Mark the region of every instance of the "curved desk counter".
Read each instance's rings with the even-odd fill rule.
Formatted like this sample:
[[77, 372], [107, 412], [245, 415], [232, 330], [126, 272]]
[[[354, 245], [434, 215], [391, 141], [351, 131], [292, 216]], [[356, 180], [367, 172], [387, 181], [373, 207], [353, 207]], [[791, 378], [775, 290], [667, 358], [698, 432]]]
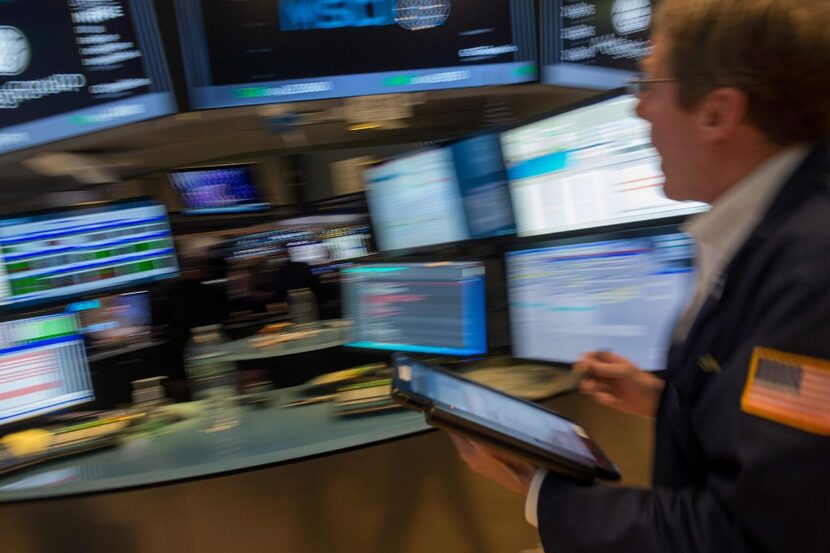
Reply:
[[[245, 408], [238, 428], [210, 434], [201, 432], [198, 418], [183, 421], [168, 432], [130, 440], [120, 448], [57, 461], [0, 479], [0, 531], [4, 551], [19, 553], [226, 553], [433, 552], [517, 553], [534, 550], [538, 542], [535, 531], [523, 519], [523, 499], [483, 479], [463, 467], [444, 432], [428, 431], [420, 414], [400, 411], [357, 418], [334, 417], [331, 405], [322, 404], [291, 408], [278, 407], [296, 391], [278, 390], [276, 403], [259, 410]], [[642, 420], [613, 413], [574, 393], [551, 400], [549, 406], [581, 421], [619, 465], [628, 483], [647, 485], [650, 450], [650, 426]]]
[[342, 346], [346, 342], [346, 336], [347, 324], [340, 320], [326, 320], [297, 326], [284, 332], [260, 334], [230, 342], [226, 345], [226, 350], [230, 358], [235, 361], [248, 361], [293, 355]]
[[210, 476], [304, 459], [363, 446], [428, 430], [422, 415], [409, 411], [395, 411], [372, 416], [340, 417], [334, 414], [330, 403], [309, 405], [295, 408], [282, 408], [281, 404], [297, 397], [297, 389], [284, 389], [273, 393], [270, 405], [262, 408], [246, 407], [238, 408], [239, 426], [218, 432], [208, 433], [203, 431], [204, 419], [197, 416], [175, 423], [162, 432], [126, 437], [121, 446], [37, 465], [0, 479], [0, 503], [122, 490], [128, 488], [143, 487]]

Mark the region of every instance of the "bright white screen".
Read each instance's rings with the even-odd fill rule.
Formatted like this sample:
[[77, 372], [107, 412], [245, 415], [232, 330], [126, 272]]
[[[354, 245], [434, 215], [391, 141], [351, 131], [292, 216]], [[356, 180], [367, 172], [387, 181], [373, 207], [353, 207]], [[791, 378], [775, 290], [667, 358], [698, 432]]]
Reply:
[[383, 251], [406, 249], [470, 239], [451, 153], [448, 149], [434, 149], [394, 160], [369, 170], [365, 174], [370, 211], [376, 231], [379, 249]]
[[635, 115], [636, 97], [624, 95], [561, 114], [502, 133], [501, 137], [519, 236], [528, 236], [694, 213], [707, 209], [708, 205], [695, 202], [677, 202], [667, 199], [662, 192], [664, 178], [661, 170], [659, 153], [650, 145], [650, 125]]

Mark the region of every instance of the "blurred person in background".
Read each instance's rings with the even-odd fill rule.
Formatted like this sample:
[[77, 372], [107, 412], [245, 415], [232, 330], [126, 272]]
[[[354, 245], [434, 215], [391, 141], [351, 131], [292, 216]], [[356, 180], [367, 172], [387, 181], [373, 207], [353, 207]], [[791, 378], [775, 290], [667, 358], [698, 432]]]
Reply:
[[645, 373], [628, 360], [609, 352], [588, 353], [573, 367], [584, 375], [581, 388], [601, 403], [628, 413], [655, 418], [656, 434], [652, 490], [579, 483], [493, 451], [475, 442], [454, 438], [463, 459], [478, 472], [527, 497], [526, 518], [538, 528], [545, 551], [552, 553], [593, 552], [677, 552], [830, 552], [830, 480], [826, 473], [830, 458], [830, 198], [830, 4], [827, 0], [662, 0], [656, 9], [652, 54], [643, 62], [644, 76], [631, 82], [640, 98], [637, 113], [652, 124], [652, 140], [662, 157], [667, 197], [712, 203], [711, 211], [694, 219], [686, 228], [696, 241], [698, 284], [676, 327], [664, 374]]

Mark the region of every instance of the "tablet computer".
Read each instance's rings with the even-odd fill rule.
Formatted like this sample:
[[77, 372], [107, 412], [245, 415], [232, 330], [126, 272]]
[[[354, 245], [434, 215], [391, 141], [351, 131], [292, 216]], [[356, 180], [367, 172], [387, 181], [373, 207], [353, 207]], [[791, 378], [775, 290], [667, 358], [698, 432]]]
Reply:
[[444, 368], [397, 353], [393, 359], [392, 397], [404, 406], [424, 413], [428, 424], [458, 433], [527, 459], [542, 467], [569, 476], [584, 480], [600, 479], [617, 480], [621, 476], [615, 466], [581, 427], [572, 421], [544, 407], [509, 395], [449, 372]]

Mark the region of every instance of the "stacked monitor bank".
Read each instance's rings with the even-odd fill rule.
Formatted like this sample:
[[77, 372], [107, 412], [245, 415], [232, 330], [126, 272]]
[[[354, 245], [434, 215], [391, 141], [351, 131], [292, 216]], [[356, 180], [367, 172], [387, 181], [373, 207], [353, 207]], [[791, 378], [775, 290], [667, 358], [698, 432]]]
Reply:
[[[92, 401], [95, 397], [85, 348], [121, 347], [135, 340], [148, 338], [152, 322], [147, 293], [140, 289], [153, 282], [178, 276], [178, 267], [169, 225], [164, 207], [150, 200], [138, 199], [90, 206], [33, 213], [0, 220], [0, 318], [0, 387], [0, 426], [66, 409]], [[123, 289], [122, 293], [103, 295], [109, 290]]]
[[[660, 157], [650, 143], [649, 126], [634, 115], [635, 98], [615, 92], [501, 132], [498, 147], [489, 150], [503, 157], [487, 159], [486, 167], [500, 166], [501, 189], [510, 194], [499, 206], [512, 206], [518, 240], [494, 246], [504, 252], [504, 282], [489, 282], [505, 291], [513, 359], [569, 365], [587, 351], [611, 350], [627, 357], [646, 370], [661, 370], [671, 340], [670, 331], [687, 302], [694, 284], [692, 240], [678, 229], [676, 222], [708, 208], [705, 204], [674, 201], [663, 196]], [[406, 254], [405, 248], [471, 239], [468, 217], [475, 209], [465, 210], [457, 160], [453, 158], [453, 147], [462, 142], [426, 149], [387, 162], [366, 172], [367, 193], [380, 249]], [[344, 278], [345, 313], [354, 323], [352, 346], [367, 348], [480, 356], [485, 350], [435, 344], [432, 332], [445, 327], [454, 329], [446, 335], [465, 336], [467, 319], [457, 313], [492, 313], [473, 309], [457, 311], [453, 300], [433, 301], [416, 280], [410, 264], [359, 266]], [[445, 263], [418, 263], [418, 272], [438, 276]]]

